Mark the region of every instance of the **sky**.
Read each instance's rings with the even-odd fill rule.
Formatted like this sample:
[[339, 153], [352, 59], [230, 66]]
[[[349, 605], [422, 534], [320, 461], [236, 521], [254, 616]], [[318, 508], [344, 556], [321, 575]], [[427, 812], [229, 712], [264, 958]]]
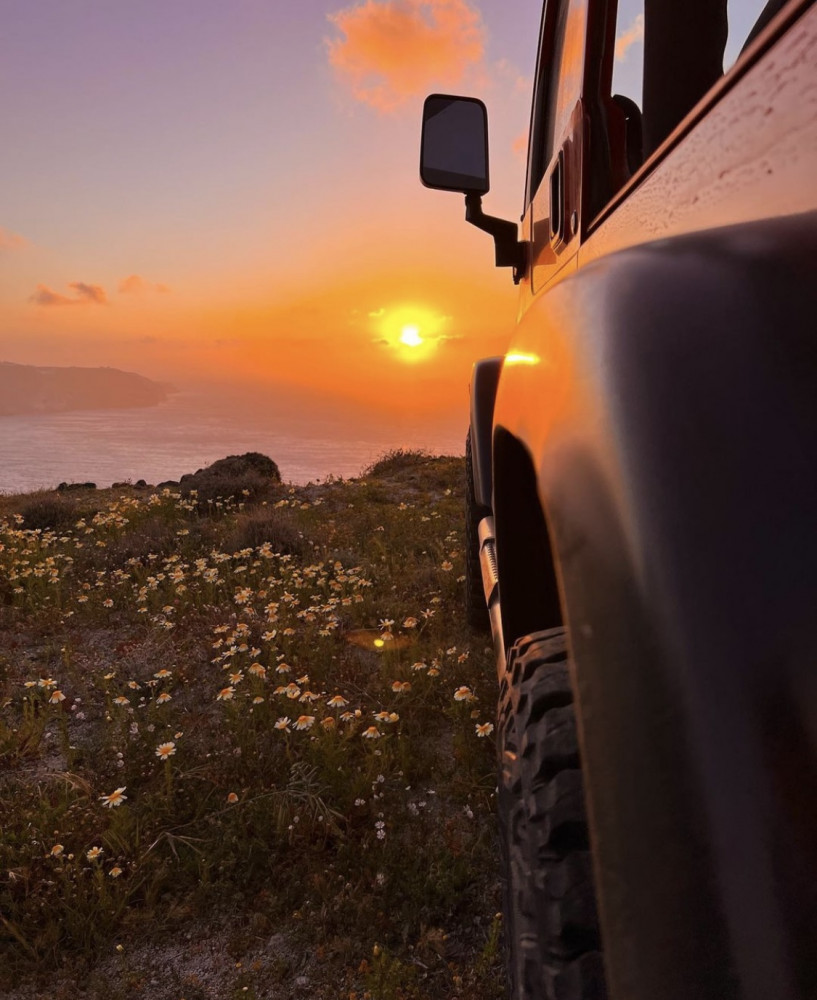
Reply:
[[[0, 48], [0, 136], [0, 360], [43, 365], [111, 365], [169, 381], [213, 376], [257, 382], [280, 381], [395, 406], [434, 407], [465, 396], [471, 360], [503, 349], [513, 322], [515, 297], [509, 270], [494, 270], [491, 239], [464, 224], [462, 196], [423, 189], [418, 178], [421, 101], [431, 91], [477, 94], [489, 105], [493, 181], [485, 210], [511, 218], [519, 216], [524, 183], [524, 154], [540, 0], [513, 0], [514, 16], [509, 18], [507, 0], [298, 0], [34, 0], [5, 3]], [[399, 343], [404, 329], [415, 330], [416, 347]]]
[[[464, 223], [462, 196], [423, 189], [417, 176], [422, 99], [431, 91], [478, 95], [488, 105], [492, 185], [485, 211], [514, 220], [522, 210], [524, 156], [541, 0], [88, 0], [1, 0], [0, 107], [0, 361], [47, 365], [108, 365], [171, 381], [214, 377], [256, 385], [279, 382], [390, 409], [464, 408], [472, 360], [503, 351], [514, 323], [516, 298], [509, 269], [494, 269], [492, 240]], [[636, 0], [623, 0], [621, 72], [641, 38]]]

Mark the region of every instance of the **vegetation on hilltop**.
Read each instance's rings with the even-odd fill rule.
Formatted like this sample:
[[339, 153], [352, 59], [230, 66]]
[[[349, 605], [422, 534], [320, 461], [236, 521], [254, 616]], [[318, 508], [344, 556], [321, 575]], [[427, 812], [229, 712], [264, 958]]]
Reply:
[[501, 996], [492, 730], [495, 697], [492, 655], [465, 627], [461, 613], [463, 461], [397, 451], [356, 479], [296, 487], [270, 480], [262, 487], [222, 478], [218, 497], [171, 489], [75, 491], [0, 498], [0, 990], [13, 997], [288, 998], [485, 998]]

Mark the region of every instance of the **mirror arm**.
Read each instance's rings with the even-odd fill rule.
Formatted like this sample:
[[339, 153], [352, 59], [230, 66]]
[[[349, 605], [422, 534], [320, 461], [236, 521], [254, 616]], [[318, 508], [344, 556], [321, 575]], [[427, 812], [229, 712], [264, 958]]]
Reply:
[[515, 223], [482, 213], [482, 195], [468, 192], [465, 196], [466, 211], [465, 216], [466, 221], [493, 236], [495, 244], [495, 262], [498, 267], [509, 266], [513, 268], [514, 283], [518, 284], [525, 270], [526, 262], [526, 248], [524, 243], [518, 240], [518, 228]]

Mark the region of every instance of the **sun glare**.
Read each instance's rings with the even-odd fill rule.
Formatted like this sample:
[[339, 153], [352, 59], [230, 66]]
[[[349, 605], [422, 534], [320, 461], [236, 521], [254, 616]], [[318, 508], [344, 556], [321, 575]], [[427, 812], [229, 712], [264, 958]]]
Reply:
[[423, 343], [423, 339], [420, 335], [419, 328], [415, 325], [406, 325], [401, 329], [400, 342], [409, 347], [418, 347]]
[[396, 357], [403, 362], [414, 363], [429, 360], [436, 352], [441, 342], [445, 339], [444, 332], [450, 319], [421, 306], [407, 304], [379, 310], [370, 314], [372, 318], [377, 320], [376, 328], [383, 338], [382, 342], [393, 350]]

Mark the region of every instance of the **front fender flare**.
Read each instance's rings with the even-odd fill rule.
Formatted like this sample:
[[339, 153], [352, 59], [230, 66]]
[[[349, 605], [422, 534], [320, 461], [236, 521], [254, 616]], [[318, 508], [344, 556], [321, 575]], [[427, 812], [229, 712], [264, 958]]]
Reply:
[[494, 357], [477, 361], [473, 367], [470, 386], [470, 420], [471, 448], [475, 499], [478, 507], [488, 513], [492, 508], [493, 471], [492, 452], [492, 426], [497, 388], [503, 364], [503, 357]]

